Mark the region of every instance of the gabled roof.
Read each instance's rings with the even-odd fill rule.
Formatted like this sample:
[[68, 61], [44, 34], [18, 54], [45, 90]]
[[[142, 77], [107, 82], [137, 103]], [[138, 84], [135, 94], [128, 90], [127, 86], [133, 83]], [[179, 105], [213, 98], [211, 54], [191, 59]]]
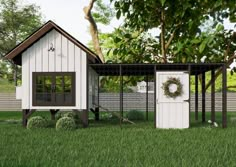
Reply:
[[46, 34], [53, 29], [57, 30], [60, 33], [70, 40], [73, 43], [87, 53], [88, 53], [89, 59], [93, 60], [91, 61], [102, 63], [101, 59], [92, 51], [76, 39], [60, 27], [52, 21], [50, 20], [37, 30], [31, 35], [22, 42], [20, 43], [16, 46], [10, 51], [6, 54], [5, 58], [10, 59], [18, 59], [17, 57], [21, 56], [22, 53], [33, 44], [36, 42]]

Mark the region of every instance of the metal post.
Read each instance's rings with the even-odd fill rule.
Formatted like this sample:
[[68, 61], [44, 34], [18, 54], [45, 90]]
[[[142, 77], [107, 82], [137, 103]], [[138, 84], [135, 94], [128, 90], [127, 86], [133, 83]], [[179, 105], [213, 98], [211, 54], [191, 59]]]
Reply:
[[202, 75], [202, 122], [203, 122], [207, 121], [205, 119], [205, 93], [206, 92], [205, 88], [206, 90], [205, 85], [205, 72], [203, 72]]
[[195, 120], [198, 121], [198, 74], [195, 74]]
[[188, 96], [189, 102], [188, 100], [189, 106], [189, 124], [190, 126], [191, 116], [191, 87], [190, 89], [191, 85], [191, 65], [188, 65], [188, 70], [189, 80], [189, 84], [188, 82], [189, 86], [189, 98]]
[[122, 71], [122, 67], [120, 64], [120, 126], [121, 126], [123, 115], [123, 76]]
[[154, 65], [154, 126], [156, 129], [156, 105], [157, 101], [156, 96], [156, 90], [157, 92], [156, 88], [157, 90], [156, 85], [156, 65]]
[[224, 64], [222, 68], [222, 127], [225, 128], [227, 127], [227, 73], [226, 64]]
[[97, 88], [97, 92], [98, 90], [97, 94], [98, 92], [97, 99], [97, 107], [95, 109], [97, 112], [97, 117], [95, 119], [99, 120], [99, 109], [100, 111], [99, 104], [100, 106], [99, 101], [99, 94], [100, 90], [99, 92], [100, 88], [98, 87], [100, 87], [99, 74], [98, 76], [98, 81], [97, 85], [98, 83]]
[[214, 122], [215, 122], [215, 71], [213, 68], [211, 71], [211, 121]]
[[26, 127], [27, 125], [27, 120], [28, 122], [27, 116], [29, 112], [29, 109], [23, 109], [22, 112], [22, 123], [23, 127]]
[[149, 79], [148, 81], [148, 75], [146, 75], [146, 120], [148, 120], [148, 83]]

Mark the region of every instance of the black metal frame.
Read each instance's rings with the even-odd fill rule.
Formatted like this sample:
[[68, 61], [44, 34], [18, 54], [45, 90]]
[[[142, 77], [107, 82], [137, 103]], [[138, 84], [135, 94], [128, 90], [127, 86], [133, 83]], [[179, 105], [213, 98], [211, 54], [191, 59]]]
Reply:
[[[75, 80], [76, 80], [75, 72], [33, 72], [32, 74], [33, 78], [32, 83], [32, 97], [33, 97], [32, 101], [32, 105], [35, 106], [75, 106], [76, 96], [75, 94], [76, 90]], [[71, 76], [72, 78], [71, 93], [72, 99], [71, 103], [65, 103], [61, 104], [55, 103], [55, 91], [53, 91], [52, 89], [51, 94], [53, 101], [51, 102], [37, 103], [36, 94], [36, 77], [38, 76], [51, 76], [53, 77], [53, 81], [52, 85], [56, 86], [55, 85], [55, 77], [58, 76]], [[63, 83], [63, 88], [64, 86], [64, 81]]]
[[[215, 121], [215, 99], [214, 95], [215, 91], [215, 74], [212, 72], [218, 69], [222, 69], [222, 127], [225, 128], [227, 127], [227, 82], [226, 63], [189, 63], [185, 64], [177, 63], [172, 64], [88, 64], [95, 70], [99, 76], [120, 76], [120, 115], [123, 116], [123, 76], [146, 76], [148, 81], [148, 76], [154, 76], [154, 117], [156, 117], [156, 71], [187, 71], [191, 75], [195, 75], [195, 120], [198, 120], [198, 78], [200, 74], [202, 77], [202, 85], [201, 83], [202, 89], [202, 122], [206, 122], [205, 113], [205, 94], [206, 90], [205, 79], [205, 72], [211, 71], [212, 76], [211, 83], [211, 117], [212, 121]], [[146, 101], [146, 118], [148, 118], [148, 92], [147, 92]], [[156, 119], [154, 119], [154, 126], [156, 126]], [[148, 82], [147, 87], [146, 92], [148, 89]]]

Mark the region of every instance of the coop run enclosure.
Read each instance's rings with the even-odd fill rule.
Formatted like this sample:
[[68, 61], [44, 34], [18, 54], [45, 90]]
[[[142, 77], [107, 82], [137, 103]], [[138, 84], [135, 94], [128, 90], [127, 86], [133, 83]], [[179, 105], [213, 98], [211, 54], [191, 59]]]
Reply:
[[27, 126], [27, 120], [34, 111], [39, 110], [49, 110], [53, 119], [55, 119], [55, 114], [60, 110], [71, 110], [80, 112], [83, 126], [87, 128], [88, 124], [89, 110], [94, 112], [98, 121], [99, 117], [99, 109], [104, 107], [99, 104], [99, 76], [117, 76], [120, 80], [119, 107], [119, 118], [123, 120], [124, 107], [123, 76], [145, 76], [147, 83], [151, 77], [154, 81], [154, 97], [149, 97], [148, 90], [146, 90], [145, 108], [147, 117], [150, 108], [149, 99], [154, 98], [152, 106], [154, 110], [154, 126], [157, 128], [189, 128], [190, 96], [190, 76], [195, 75], [195, 119], [198, 120], [198, 77], [201, 76], [202, 114], [202, 122], [206, 121], [205, 113], [206, 111], [206, 83], [206, 72], [211, 71], [211, 120], [215, 122], [215, 82], [216, 70], [219, 68], [222, 73], [222, 126], [227, 128], [227, 121], [226, 117], [227, 109], [227, 95], [226, 88], [227, 84], [226, 69], [226, 64], [222, 63], [180, 64], [104, 64], [97, 55], [52, 21], [48, 21], [30, 36], [10, 51], [5, 57], [11, 60], [17, 65], [22, 66], [22, 85], [18, 85], [16, 89], [16, 98], [22, 100], [23, 126]]
[[[227, 93], [226, 89], [227, 85], [226, 66], [224, 63], [189, 63], [185, 64], [89, 64], [89, 66], [97, 75], [99, 81], [99, 76], [119, 76], [120, 80], [119, 107], [120, 115], [123, 116], [124, 112], [124, 103], [123, 80], [123, 76], [145, 76], [147, 85], [150, 78], [154, 78], [154, 106], [150, 106], [149, 100], [150, 96], [148, 92], [148, 84], [146, 87], [146, 118], [148, 118], [148, 109], [153, 107], [154, 111], [154, 126], [158, 128], [188, 128], [189, 126], [190, 117], [189, 113], [191, 108], [190, 101], [190, 76], [194, 76], [195, 80], [195, 95], [194, 102], [195, 116], [195, 120], [199, 120], [199, 93], [201, 96], [201, 111], [202, 122], [206, 122], [206, 72], [211, 72], [211, 105], [210, 109], [212, 122], [215, 122], [215, 88], [216, 70], [220, 69], [222, 72], [222, 126], [223, 128], [227, 127]], [[96, 92], [90, 92], [94, 98], [89, 99], [90, 107], [94, 107], [99, 106], [98, 101], [99, 103], [99, 90]], [[173, 92], [170, 91], [168, 95], [163, 87], [166, 84], [170, 84], [166, 86], [172, 86]], [[100, 82], [93, 83], [88, 82], [91, 88]], [[178, 79], [177, 87], [173, 87], [175, 83], [175, 79]], [[181, 86], [181, 91], [178, 93], [178, 86]], [[201, 85], [198, 85], [200, 76], [201, 80]], [[199, 92], [199, 86], [201, 86], [201, 92]]]

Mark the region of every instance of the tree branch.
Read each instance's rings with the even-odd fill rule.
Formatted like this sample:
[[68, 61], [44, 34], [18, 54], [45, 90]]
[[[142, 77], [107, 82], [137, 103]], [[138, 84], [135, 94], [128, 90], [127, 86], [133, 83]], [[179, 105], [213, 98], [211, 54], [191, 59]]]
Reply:
[[[234, 56], [231, 56], [226, 64], [226, 66], [229, 66], [233, 61], [235, 57], [236, 59], [236, 54], [232, 55]], [[215, 81], [217, 79], [222, 72], [222, 68], [221, 68], [216, 72], [215, 77]], [[211, 81], [209, 81], [206, 85], [206, 90], [210, 87], [211, 83]]]
[[169, 39], [165, 46], [166, 51], [167, 50], [175, 35], [175, 30], [174, 30]]
[[162, 8], [161, 13], [160, 24], [161, 22], [161, 52], [163, 59], [163, 63], [167, 63], [166, 53], [165, 44], [165, 19], [164, 8]]
[[104, 56], [101, 49], [99, 40], [98, 36], [98, 32], [97, 25], [91, 13], [91, 11], [95, 2], [97, 1], [95, 0], [90, 0], [90, 1], [89, 5], [83, 8], [84, 13], [85, 15], [85, 19], [89, 21], [90, 23], [90, 32], [92, 39], [93, 44], [95, 51], [98, 55], [102, 62], [104, 62]]

